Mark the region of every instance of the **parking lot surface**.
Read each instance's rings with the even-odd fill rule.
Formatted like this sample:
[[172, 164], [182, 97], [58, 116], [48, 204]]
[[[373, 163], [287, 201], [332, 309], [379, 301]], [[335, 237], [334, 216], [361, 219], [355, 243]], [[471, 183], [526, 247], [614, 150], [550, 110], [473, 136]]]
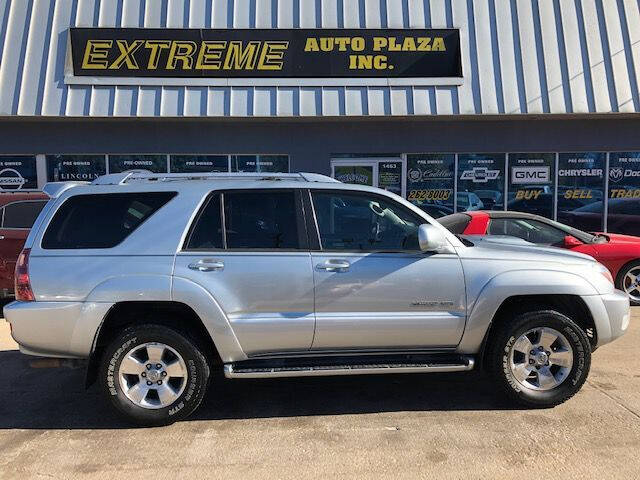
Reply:
[[113, 415], [95, 387], [85, 392], [83, 370], [66, 368], [28, 368], [28, 357], [20, 355], [10, 337], [8, 324], [0, 319], [0, 479], [8, 478], [237, 478], [432, 478], [436, 479], [551, 478], [640, 478], [640, 364], [636, 361], [640, 344], [640, 308], [635, 309], [630, 330], [622, 339], [595, 352], [590, 376], [581, 393], [564, 405], [548, 410], [513, 409], [497, 395], [488, 379], [479, 373], [264, 380], [215, 380], [205, 403], [190, 420], [164, 428], [133, 429]]

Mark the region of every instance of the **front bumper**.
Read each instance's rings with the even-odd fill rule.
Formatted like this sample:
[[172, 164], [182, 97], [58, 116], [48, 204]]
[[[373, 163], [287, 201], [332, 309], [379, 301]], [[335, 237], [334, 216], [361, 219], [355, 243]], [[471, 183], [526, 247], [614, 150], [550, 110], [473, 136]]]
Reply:
[[597, 347], [607, 344], [623, 335], [628, 328], [631, 314], [628, 294], [616, 289], [613, 293], [607, 294], [581, 297], [591, 312], [597, 331]]
[[108, 303], [60, 302], [26, 302], [16, 301], [4, 306], [4, 317], [10, 323], [14, 340], [19, 344], [21, 352], [26, 354], [49, 357], [76, 358], [87, 358], [90, 354], [96, 334], [102, 321], [112, 304]]

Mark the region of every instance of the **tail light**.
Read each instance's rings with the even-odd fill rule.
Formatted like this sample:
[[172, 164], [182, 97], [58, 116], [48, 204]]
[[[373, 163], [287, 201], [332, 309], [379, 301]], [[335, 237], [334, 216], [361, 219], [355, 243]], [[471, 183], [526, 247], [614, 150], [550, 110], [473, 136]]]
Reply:
[[30, 281], [28, 268], [30, 249], [23, 249], [17, 260], [15, 271], [15, 298], [19, 301], [34, 301], [35, 299], [31, 286]]

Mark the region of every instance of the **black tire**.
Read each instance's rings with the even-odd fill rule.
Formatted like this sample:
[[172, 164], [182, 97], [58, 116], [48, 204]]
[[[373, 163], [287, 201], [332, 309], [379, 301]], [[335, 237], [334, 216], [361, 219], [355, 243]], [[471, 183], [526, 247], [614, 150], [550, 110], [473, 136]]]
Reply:
[[[210, 370], [207, 360], [195, 344], [181, 333], [165, 326], [149, 324], [128, 327], [109, 344], [101, 360], [99, 381], [106, 396], [115, 409], [127, 420], [136, 424], [146, 426], [155, 426], [166, 425], [184, 419], [194, 412], [204, 398], [208, 385]], [[175, 350], [183, 359], [187, 374], [182, 393], [168, 406], [161, 408], [146, 408], [136, 404], [126, 396], [117, 373], [124, 358], [132, 349], [149, 342], [158, 342]]]
[[[591, 346], [588, 338], [583, 330], [568, 317], [555, 311], [547, 310], [542, 310], [522, 314], [497, 326], [490, 339], [487, 361], [489, 369], [501, 389], [513, 400], [519, 405], [536, 408], [552, 407], [561, 404], [577, 393], [585, 382], [589, 372], [591, 361]], [[569, 343], [573, 352], [573, 365], [562, 383], [549, 390], [539, 390], [528, 388], [517, 380], [510, 369], [510, 358], [511, 348], [520, 337], [533, 328], [547, 327], [555, 330], [563, 335]]]
[[[624, 284], [623, 286], [624, 279], [627, 274], [631, 269], [640, 267], [640, 260], [637, 260], [630, 262], [622, 267], [618, 273], [615, 283], [617, 289], [625, 291]], [[632, 306], [640, 306], [640, 302], [635, 300], [630, 297], [630, 302]]]

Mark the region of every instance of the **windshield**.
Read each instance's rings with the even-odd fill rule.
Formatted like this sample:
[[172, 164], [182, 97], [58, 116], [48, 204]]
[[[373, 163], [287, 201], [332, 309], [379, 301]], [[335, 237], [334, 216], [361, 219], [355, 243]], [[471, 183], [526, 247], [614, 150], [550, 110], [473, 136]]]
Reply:
[[606, 237], [600, 235], [596, 235], [589, 233], [552, 220], [546, 220], [551, 224], [557, 228], [565, 232], [569, 235], [573, 236], [585, 243], [601, 243], [607, 241]]

